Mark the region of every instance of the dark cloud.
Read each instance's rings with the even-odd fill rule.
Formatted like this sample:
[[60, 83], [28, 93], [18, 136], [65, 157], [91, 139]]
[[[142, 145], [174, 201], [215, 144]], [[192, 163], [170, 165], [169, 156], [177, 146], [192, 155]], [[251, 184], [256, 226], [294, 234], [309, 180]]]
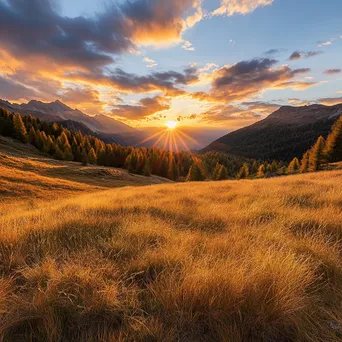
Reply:
[[327, 75], [335, 75], [341, 73], [342, 71], [341, 69], [327, 69], [329, 70], [325, 70], [324, 73]]
[[[138, 44], [145, 43], [159, 44], [177, 40], [181, 41], [181, 36], [186, 27], [200, 19], [200, 0], [142, 0], [126, 1], [116, 5], [109, 6], [105, 12], [90, 18], [81, 17], [71, 18], [61, 16], [52, 5], [52, 0], [9, 0], [5, 2], [0, 0], [0, 54], [5, 52], [8, 67], [0, 73], [14, 84], [22, 84], [29, 88], [42, 100], [53, 100], [64, 86], [63, 82], [81, 82], [93, 87], [102, 85], [125, 92], [144, 92], [163, 91], [168, 96], [175, 96], [186, 94], [182, 87], [198, 80], [197, 69], [187, 68], [181, 72], [171, 71], [155, 73], [142, 76], [126, 72], [118, 68], [113, 70], [113, 64], [117, 55], [136, 49]], [[17, 95], [7, 91], [8, 97], [13, 99]], [[16, 63], [14, 69], [9, 65], [12, 61]]]
[[37, 96], [37, 92], [34, 90], [9, 79], [5, 78], [0, 75], [0, 98], [12, 101], [19, 101], [23, 99], [35, 97]]
[[308, 58], [313, 57], [319, 55], [323, 53], [322, 51], [316, 51], [304, 52], [294, 51], [289, 58], [289, 60], [294, 61], [294, 60], [298, 60], [304, 58]]
[[197, 0], [178, 0], [174, 1], [164, 0], [146, 0], [126, 1], [121, 4], [111, 6], [103, 13], [91, 18], [80, 17], [72, 18], [64, 17], [58, 14], [53, 7], [50, 0], [9, 0], [0, 3], [0, 45], [18, 58], [24, 58], [27, 54], [47, 58], [54, 62], [69, 66], [75, 66], [88, 69], [92, 69], [105, 66], [113, 62], [112, 54], [120, 54], [134, 48], [139, 42], [164, 43], [181, 38], [182, 33], [186, 26], [184, 15], [199, 5]]
[[305, 89], [316, 84], [312, 82], [296, 82], [292, 80], [299, 75], [309, 72], [310, 68], [292, 69], [288, 66], [275, 67], [278, 61], [274, 59], [264, 58], [262, 59], [255, 59], [247, 61], [242, 61], [230, 66], [226, 66], [213, 72], [212, 79], [212, 87], [210, 93], [198, 92], [193, 94], [193, 97], [202, 100], [217, 102], [242, 101], [254, 96], [263, 90], [271, 88], [285, 88], [289, 87], [297, 89]]
[[149, 97], [141, 99], [137, 105], [118, 105], [114, 107], [111, 113], [116, 117], [120, 117], [131, 120], [140, 120], [157, 113], [166, 110], [170, 109], [170, 99], [161, 96], [157, 96], [149, 99]]
[[109, 72], [105, 75], [93, 73], [71, 73], [68, 77], [72, 79], [88, 80], [89, 81], [114, 87], [119, 90], [125, 92], [132, 92], [141, 93], [157, 91], [162, 91], [169, 96], [177, 96], [187, 93], [179, 87], [188, 85], [197, 82], [199, 79], [197, 68], [190, 67], [185, 69], [181, 72], [170, 71], [164, 72], [155, 72], [143, 76], [126, 72], [119, 68], [115, 69], [113, 72]]

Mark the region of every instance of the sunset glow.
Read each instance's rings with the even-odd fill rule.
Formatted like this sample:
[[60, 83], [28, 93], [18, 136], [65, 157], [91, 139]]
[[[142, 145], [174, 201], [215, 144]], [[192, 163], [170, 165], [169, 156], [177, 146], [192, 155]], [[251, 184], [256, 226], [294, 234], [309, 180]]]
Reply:
[[166, 124], [166, 126], [170, 129], [174, 129], [176, 128], [178, 123], [175, 121], [168, 121]]
[[[167, 127], [171, 129], [182, 127], [226, 129], [226, 133], [262, 120], [283, 105], [298, 106], [315, 103], [330, 105], [341, 102], [342, 78], [341, 52], [342, 48], [342, 32], [338, 13], [342, 12], [342, 1], [333, 0], [328, 7], [309, 0], [302, 0], [299, 5], [282, 0], [222, 0], [212, 1], [208, 0], [98, 1], [84, 0], [24, 1], [25, 6], [13, 1], [0, 0], [1, 32], [9, 32], [0, 36], [0, 98], [15, 103], [26, 103], [32, 100], [51, 102], [58, 100], [91, 116], [102, 114], [136, 128]], [[291, 30], [287, 30], [289, 21], [292, 23]]]

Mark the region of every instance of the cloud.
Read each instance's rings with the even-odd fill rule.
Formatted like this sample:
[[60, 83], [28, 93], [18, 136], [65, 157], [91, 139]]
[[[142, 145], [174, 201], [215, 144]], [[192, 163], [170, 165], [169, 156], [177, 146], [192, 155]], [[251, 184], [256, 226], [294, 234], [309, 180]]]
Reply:
[[112, 115], [130, 120], [139, 120], [144, 119], [149, 116], [156, 114], [156, 113], [170, 109], [170, 100], [171, 99], [159, 96], [151, 98], [147, 97], [140, 100], [137, 105], [118, 105], [114, 107], [111, 113]]
[[341, 73], [342, 71], [341, 69], [328, 69], [323, 72], [327, 75], [335, 75]]
[[63, 91], [58, 97], [62, 102], [66, 103], [70, 106], [78, 109], [89, 114], [97, 114], [102, 112], [104, 108], [104, 104], [100, 98], [101, 95], [99, 91], [91, 88], [92, 87], [79, 87], [71, 88], [71, 87], [63, 90]]
[[281, 107], [281, 105], [267, 102], [259, 101], [248, 101], [250, 102], [245, 102], [241, 103], [241, 106], [246, 107], [247, 110], [260, 115], [265, 116], [266, 116], [272, 113], [277, 110]]
[[312, 57], [317, 56], [323, 53], [322, 51], [316, 51], [304, 52], [294, 51], [288, 59], [292, 61], [301, 59], [305, 58], [309, 58]]
[[11, 80], [0, 75], [0, 98], [2, 99], [6, 99], [12, 101], [19, 101], [23, 100], [27, 98], [31, 98], [37, 96], [37, 92], [33, 89]]
[[[193, 67], [190, 67], [183, 70], [183, 72], [168, 71], [164, 72], [156, 72], [143, 76], [131, 73], [128, 73], [118, 68], [113, 72], [103, 77], [100, 81], [100, 83], [106, 83], [121, 91], [126, 92], [144, 93], [157, 91], [161, 91], [170, 96], [178, 96], [186, 93], [181, 87], [194, 83], [198, 81], [198, 73], [197, 69]], [[96, 78], [96, 75], [90, 75], [93, 76]]]
[[191, 42], [187, 41], [183, 41], [184, 44], [182, 46], [183, 49], [189, 51], [195, 51], [195, 49], [192, 44]]
[[257, 95], [264, 90], [269, 89], [292, 88], [297, 90], [308, 88], [317, 84], [313, 82], [294, 81], [297, 76], [310, 72], [310, 68], [292, 69], [286, 65], [275, 67], [277, 60], [266, 58], [260, 59], [254, 59], [247, 61], [242, 61], [229, 66], [225, 66], [219, 69], [213, 71], [211, 89], [208, 93], [202, 92], [197, 92], [192, 94], [193, 98], [204, 101], [215, 102], [223, 102], [240, 101], [248, 99]]
[[220, 15], [224, 15], [231, 16], [235, 14], [242, 14], [244, 15], [252, 12], [258, 8], [259, 7], [267, 6], [272, 4], [274, 0], [221, 0], [221, 5], [219, 8], [212, 12], [212, 15], [215, 16]]
[[332, 45], [332, 41], [335, 39], [333, 39], [323, 42], [319, 42], [318, 47], [323, 47], [327, 46]]
[[206, 111], [202, 113], [199, 117], [201, 121], [206, 123], [213, 124], [224, 124], [226, 127], [228, 122], [229, 127], [239, 128], [253, 123], [262, 119], [263, 116], [255, 112], [244, 109], [237, 106], [229, 105], [215, 105]]
[[288, 103], [292, 105], [299, 106], [309, 105], [313, 103], [314, 102], [298, 99], [300, 98], [290, 98], [289, 100], [288, 98]]
[[147, 57], [146, 57], [142, 60], [146, 63], [148, 64], [146, 65], [148, 68], [152, 68], [158, 66], [158, 65], [154, 60]]
[[322, 104], [332, 106], [330, 105], [342, 104], [342, 97], [335, 97], [333, 98], [322, 98], [318, 99], [318, 102]]
[[272, 49], [265, 51], [264, 54], [267, 55], [273, 55], [280, 52], [282, 50], [278, 49]]
[[199, 73], [203, 73], [202, 72], [208, 71], [214, 68], [218, 68], [218, 65], [214, 63], [207, 63], [205, 66], [199, 69], [198, 70]]
[[[29, 55], [41, 59], [47, 59], [51, 62], [70, 67], [94, 70], [115, 62], [113, 55], [125, 53], [136, 49], [137, 45], [144, 44], [162, 45], [181, 41], [183, 32], [195, 22], [199, 20], [200, 2], [196, 0], [148, 0], [128, 1], [108, 7], [106, 11], [90, 18], [82, 17], [71, 18], [62, 16], [56, 12], [50, 0], [9, 0], [5, 2], [0, 1], [0, 43], [3, 48], [17, 58], [25, 58]], [[193, 11], [198, 14], [194, 17]]]

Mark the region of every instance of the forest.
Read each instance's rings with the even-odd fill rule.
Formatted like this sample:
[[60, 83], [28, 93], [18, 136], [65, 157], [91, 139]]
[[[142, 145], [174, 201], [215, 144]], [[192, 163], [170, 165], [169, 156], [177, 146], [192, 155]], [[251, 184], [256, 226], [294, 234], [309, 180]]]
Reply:
[[132, 173], [148, 176], [152, 174], [180, 182], [187, 181], [221, 180], [228, 179], [258, 178], [312, 171], [316, 171], [329, 162], [342, 161], [342, 117], [335, 123], [329, 136], [325, 139], [321, 136], [312, 148], [304, 154], [300, 162], [296, 157], [288, 164], [282, 161], [267, 162], [248, 159], [217, 152], [207, 152], [203, 154], [193, 154], [182, 151], [177, 152], [164, 150], [157, 147], [145, 148], [125, 147], [115, 143], [107, 144], [98, 138], [70, 130], [57, 123], [43, 121], [30, 115], [21, 116], [20, 114], [11, 113], [0, 107], [0, 134], [16, 139], [26, 144], [31, 144], [44, 153], [56, 159], [71, 161], [87, 164], [92, 164], [126, 169]]

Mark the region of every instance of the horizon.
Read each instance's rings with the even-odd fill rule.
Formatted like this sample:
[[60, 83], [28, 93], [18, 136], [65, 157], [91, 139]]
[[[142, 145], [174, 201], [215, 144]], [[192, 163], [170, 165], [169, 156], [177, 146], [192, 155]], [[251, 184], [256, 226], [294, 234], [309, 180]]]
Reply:
[[[91, 116], [103, 114], [136, 128], [164, 127], [168, 121], [176, 121], [180, 127], [204, 128], [231, 131], [247, 126], [263, 119], [283, 105], [298, 106], [313, 104], [334, 105], [342, 102], [342, 78], [341, 67], [342, 33], [338, 14], [342, 8], [342, 4], [336, 0], [331, 1], [331, 5], [323, 7], [305, 0], [299, 5], [294, 1], [272, 0], [260, 1], [228, 0], [144, 1], [73, 1], [59, 0], [49, 1], [31, 0], [19, 6], [14, 0], [0, 0], [0, 11], [2, 15], [0, 44], [0, 97], [12, 103], [26, 103], [33, 99], [47, 103], [56, 99]], [[310, 5], [310, 16], [306, 11]]]

